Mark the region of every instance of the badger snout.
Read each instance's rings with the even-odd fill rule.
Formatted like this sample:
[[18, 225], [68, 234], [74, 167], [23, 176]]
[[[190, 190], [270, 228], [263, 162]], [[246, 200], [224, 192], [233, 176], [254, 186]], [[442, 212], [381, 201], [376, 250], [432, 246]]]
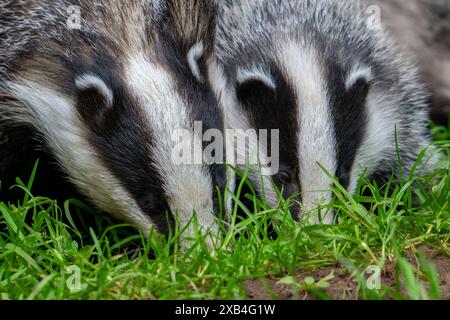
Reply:
[[[218, 230], [217, 218], [214, 211], [214, 206], [212, 192], [213, 188], [211, 182], [205, 179], [201, 182], [195, 182], [195, 174], [186, 175], [186, 180], [191, 180], [184, 184], [179, 184], [177, 189], [173, 190], [168, 200], [171, 210], [179, 230], [187, 229], [182, 233], [182, 238], [188, 238], [194, 236], [197, 231], [204, 235], [209, 232], [217, 234]], [[206, 178], [199, 175], [197, 178]]]

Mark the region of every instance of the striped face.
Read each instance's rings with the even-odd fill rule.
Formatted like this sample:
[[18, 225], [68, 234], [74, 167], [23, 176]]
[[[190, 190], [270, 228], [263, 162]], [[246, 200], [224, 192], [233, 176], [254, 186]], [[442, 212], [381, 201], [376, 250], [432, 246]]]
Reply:
[[[370, 68], [356, 60], [337, 63], [335, 57], [327, 57], [319, 47], [301, 45], [293, 41], [288, 41], [275, 46], [275, 54], [258, 59], [261, 53], [248, 54], [251, 58], [227, 65], [220, 63], [209, 74], [216, 86], [218, 95], [222, 97], [221, 103], [227, 116], [226, 121], [230, 127], [239, 128], [243, 126], [260, 129], [278, 129], [280, 133], [279, 154], [280, 171], [272, 173], [271, 177], [276, 186], [282, 191], [285, 198], [296, 194], [296, 203], [292, 208], [293, 215], [298, 218], [308, 215], [307, 221], [314, 223], [332, 223], [334, 219], [332, 212], [318, 211], [317, 206], [330, 202], [332, 195], [331, 189], [332, 181], [330, 176], [336, 176], [346, 189], [355, 190], [362, 165], [368, 165], [370, 171], [376, 167], [377, 161], [371, 164], [368, 159], [378, 158], [383, 151], [374, 142], [367, 130], [369, 123], [368, 101], [373, 76]], [[370, 142], [371, 155], [364, 154], [368, 149], [362, 146]], [[392, 121], [386, 118], [384, 126], [388, 128]], [[254, 179], [253, 183], [259, 186], [261, 179]], [[264, 189], [271, 189], [270, 182]], [[375, 117], [381, 111], [375, 111]], [[262, 158], [268, 155], [260, 154]], [[272, 204], [277, 199], [271, 199]], [[356, 158], [360, 163], [356, 164]]]
[[[132, 149], [139, 150], [148, 157], [148, 161], [144, 166], [147, 172], [142, 169], [134, 174], [135, 179], [140, 179], [145, 181], [131, 181], [130, 187], [148, 186], [136, 195], [136, 199], [143, 199], [143, 205], [149, 206], [143, 210], [146, 212], [163, 212], [170, 210], [177, 219], [181, 226], [188, 224], [192, 218], [195, 209], [200, 228], [217, 230], [214, 212], [219, 212], [216, 187], [223, 193], [226, 183], [226, 173], [224, 165], [211, 165], [195, 164], [190, 162], [182, 163], [174, 162], [173, 153], [179, 141], [173, 138], [175, 131], [182, 130], [189, 135], [183, 137], [183, 142], [190, 146], [203, 145], [203, 134], [208, 129], [223, 130], [223, 120], [214, 97], [208, 85], [199, 76], [198, 60], [203, 58], [202, 44], [197, 44], [189, 50], [188, 54], [180, 54], [168, 47], [162, 48], [162, 54], [167, 58], [165, 66], [158, 65], [139, 55], [130, 57], [125, 67], [125, 78], [135, 106], [139, 106], [138, 111], [141, 123], [139, 127], [145, 129], [145, 133]], [[202, 122], [202, 132], [196, 133], [194, 129], [194, 122]], [[139, 141], [147, 141], [144, 146]], [[150, 180], [157, 176], [157, 181]], [[135, 158], [140, 159], [140, 155]]]
[[[203, 145], [202, 132], [194, 133], [194, 123], [201, 120], [203, 132], [211, 128], [223, 131], [223, 120], [212, 91], [202, 75], [208, 62], [210, 38], [206, 36], [211, 20], [206, 2], [193, 0], [182, 4], [177, 1], [166, 1], [160, 17], [151, 21], [141, 2], [127, 8], [115, 1], [113, 7], [101, 7], [107, 11], [95, 17], [93, 25], [84, 26], [81, 31], [65, 30], [65, 39], [52, 39], [53, 35], [44, 34], [38, 39], [39, 49], [24, 56], [19, 70], [1, 85], [0, 107], [9, 108], [9, 120], [31, 125], [38, 133], [72, 183], [99, 208], [134, 224], [144, 231], [155, 228], [166, 234], [177, 220], [179, 228], [186, 226], [196, 213], [199, 230], [217, 232], [216, 213], [223, 209], [218, 207], [218, 191], [224, 192], [226, 181], [226, 167], [218, 164], [174, 163], [173, 150], [179, 142], [173, 139], [173, 133], [179, 129], [188, 132], [183, 140], [190, 145]], [[117, 12], [121, 14], [123, 27], [112, 38], [108, 38], [105, 19]], [[193, 231], [193, 224], [186, 234]]]

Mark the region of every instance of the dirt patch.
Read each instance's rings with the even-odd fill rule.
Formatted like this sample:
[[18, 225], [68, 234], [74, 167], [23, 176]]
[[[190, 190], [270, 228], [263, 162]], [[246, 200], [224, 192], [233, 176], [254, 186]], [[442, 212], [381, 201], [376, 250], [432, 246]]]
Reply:
[[441, 291], [443, 297], [450, 297], [450, 258], [434, 250], [425, 247], [420, 249], [427, 257], [431, 261], [433, 262], [439, 275], [441, 284]]
[[[313, 272], [300, 272], [295, 275], [297, 283], [304, 283], [306, 278], [311, 277], [318, 281], [327, 277], [333, 274], [333, 278], [327, 281], [329, 283], [329, 287], [321, 290], [329, 296], [336, 299], [357, 299], [357, 287], [351, 276], [345, 271], [338, 266], [321, 268]], [[294, 293], [291, 285], [279, 284], [279, 278], [273, 278], [271, 277], [263, 280], [246, 280], [245, 285], [249, 298], [257, 300], [278, 299], [286, 300], [294, 298]], [[301, 289], [298, 293], [296, 298], [301, 299], [307, 299], [314, 300], [319, 298], [311, 293]]]
[[[255, 300], [263, 300], [278, 299], [282, 300], [293, 299], [304, 299], [315, 300], [321, 298], [328, 297], [332, 299], [347, 300], [354, 300], [359, 299], [359, 287], [355, 276], [339, 265], [326, 267], [312, 272], [300, 271], [295, 276], [296, 283], [304, 284], [306, 279], [312, 277], [316, 282], [328, 278], [327, 282], [329, 286], [316, 291], [312, 291], [300, 289], [297, 293], [293, 289], [292, 285], [280, 284], [280, 278], [270, 277], [263, 279], [245, 281], [244, 285], [247, 291], [248, 297]], [[429, 260], [433, 262], [440, 277], [441, 291], [444, 298], [450, 296], [450, 258], [438, 252], [428, 248], [421, 248], [420, 251], [424, 253]], [[398, 284], [396, 280], [396, 270], [394, 262], [387, 262], [381, 273], [381, 285], [386, 288], [395, 289]], [[406, 256], [406, 259], [415, 265], [416, 261], [415, 256], [412, 254]], [[399, 289], [403, 296], [407, 293], [403, 290]]]

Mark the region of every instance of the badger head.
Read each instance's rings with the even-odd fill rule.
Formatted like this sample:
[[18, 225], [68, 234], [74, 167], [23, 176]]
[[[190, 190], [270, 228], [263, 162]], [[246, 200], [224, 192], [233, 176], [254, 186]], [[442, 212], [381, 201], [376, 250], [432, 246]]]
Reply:
[[[429, 144], [426, 126], [427, 117], [425, 95], [421, 84], [417, 82], [414, 68], [399, 55], [381, 29], [375, 29], [368, 23], [369, 19], [357, 5], [335, 1], [287, 1], [282, 4], [269, 1], [255, 1], [249, 0], [223, 5], [219, 23], [215, 53], [218, 62], [208, 72], [225, 113], [228, 126], [234, 128], [279, 129], [278, 171], [268, 173], [275, 184], [286, 196], [297, 195], [292, 211], [297, 219], [311, 212], [310, 222], [332, 223], [334, 218], [331, 210], [316, 210], [320, 204], [327, 204], [332, 198], [332, 177], [337, 177], [342, 186], [354, 193], [360, 174], [388, 176], [398, 168], [396, 152], [396, 132], [406, 173], [422, 149]], [[259, 142], [248, 143], [246, 149], [235, 148], [238, 153], [251, 152]], [[259, 158], [271, 157], [266, 151], [274, 148], [259, 148]], [[258, 189], [268, 179], [253, 179]], [[264, 187], [270, 190], [272, 183]]]
[[[37, 2], [28, 7], [16, 7], [12, 12], [16, 17], [5, 24], [21, 24], [21, 15], [32, 21], [33, 31], [21, 26], [26, 32], [18, 37], [17, 41], [23, 41], [33, 48], [10, 59], [9, 66], [14, 66], [2, 84], [0, 108], [8, 109], [7, 121], [27, 123], [34, 128], [73, 184], [99, 208], [134, 224], [146, 232], [154, 228], [166, 233], [176, 220], [181, 228], [185, 227], [197, 212], [198, 228], [217, 232], [218, 193], [226, 188], [226, 168], [219, 164], [187, 163], [174, 163], [173, 154], [178, 142], [174, 137], [175, 130], [185, 130], [184, 142], [203, 145], [202, 132], [212, 128], [222, 131], [223, 121], [207, 79], [202, 75], [211, 56], [214, 19], [214, 9], [207, 1], [199, 0], [180, 1], [136, 2], [127, 6], [119, 1], [85, 1], [81, 10], [81, 24], [79, 29], [68, 29], [66, 10], [69, 3], [62, 0], [56, 3], [48, 1]], [[202, 130], [194, 132], [195, 121], [202, 121]], [[15, 39], [1, 39], [6, 43]]]

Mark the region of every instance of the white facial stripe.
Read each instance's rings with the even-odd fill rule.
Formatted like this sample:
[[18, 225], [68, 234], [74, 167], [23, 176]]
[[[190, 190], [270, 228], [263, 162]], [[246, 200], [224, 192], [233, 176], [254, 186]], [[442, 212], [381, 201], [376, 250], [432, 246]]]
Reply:
[[76, 87], [80, 90], [92, 89], [96, 89], [104, 98], [108, 106], [113, 106], [113, 94], [111, 90], [102, 79], [95, 75], [85, 74], [80, 76], [75, 79], [75, 83]]
[[367, 67], [355, 66], [350, 73], [346, 81], [346, 89], [349, 90], [358, 80], [363, 79], [368, 83], [372, 81], [373, 77], [372, 71], [370, 67]]
[[72, 182], [76, 186], [100, 208], [118, 217], [135, 224], [142, 230], [148, 232], [153, 225], [146, 215], [140, 210], [138, 205], [121, 185], [119, 181], [103, 166], [99, 162], [99, 157], [86, 139], [83, 130], [83, 125], [75, 111], [74, 102], [50, 89], [44, 87], [37, 83], [26, 80], [21, 80], [8, 84], [10, 94], [26, 106], [17, 106], [17, 117], [19, 121], [25, 121], [35, 126], [37, 130], [41, 132], [43, 136]]
[[172, 152], [177, 142], [172, 140], [173, 130], [188, 129], [191, 135], [185, 138], [190, 144], [201, 143], [201, 137], [194, 135], [194, 130], [189, 120], [188, 107], [178, 94], [174, 84], [167, 71], [157, 65], [150, 62], [144, 56], [138, 55], [129, 58], [125, 76], [132, 92], [142, 107], [152, 133], [157, 141], [155, 147], [149, 147], [149, 151], [156, 162], [156, 168], [164, 180], [164, 186], [171, 210], [178, 213], [178, 218], [181, 225], [186, 225], [192, 218], [194, 208], [197, 212], [197, 216], [200, 227], [216, 231], [217, 227], [214, 214], [212, 195], [213, 190], [211, 177], [207, 169], [200, 165], [178, 164], [173, 163]]
[[199, 82], [204, 82], [204, 79], [201, 73], [198, 62], [201, 57], [203, 56], [204, 52], [204, 46], [203, 42], [199, 42], [194, 46], [190, 49], [187, 55], [187, 59], [192, 73], [196, 78]]
[[[317, 60], [317, 53], [312, 49], [306, 49], [294, 43], [290, 43], [283, 47], [280, 53], [280, 59], [284, 65], [285, 72], [289, 75], [297, 96], [299, 120], [298, 126], [300, 131], [298, 138], [299, 161], [300, 175], [299, 179], [302, 190], [302, 196], [303, 214], [323, 202], [328, 203], [331, 199], [330, 185], [331, 181], [317, 163], [321, 164], [333, 177], [336, 172], [336, 144], [334, 136], [333, 123], [330, 112], [329, 101], [323, 73]], [[328, 214], [326, 217], [322, 217], [324, 222], [331, 223], [333, 219], [332, 214]], [[313, 217], [311, 223], [318, 223], [318, 217]]]
[[252, 66], [254, 67], [242, 68], [238, 69], [237, 76], [237, 81], [240, 85], [246, 82], [251, 81], [259, 81], [263, 83], [268, 87], [274, 90], [275, 90], [276, 86], [275, 82], [273, 78], [268, 71], [264, 70], [262, 67], [258, 66]]
[[225, 117], [228, 113], [228, 109], [234, 106], [235, 101], [233, 100], [233, 96], [232, 92], [228, 87], [228, 82], [222, 65], [217, 62], [213, 60], [208, 63], [208, 76], [209, 80], [212, 84], [214, 92], [216, 96], [219, 101], [219, 107], [221, 107]]

